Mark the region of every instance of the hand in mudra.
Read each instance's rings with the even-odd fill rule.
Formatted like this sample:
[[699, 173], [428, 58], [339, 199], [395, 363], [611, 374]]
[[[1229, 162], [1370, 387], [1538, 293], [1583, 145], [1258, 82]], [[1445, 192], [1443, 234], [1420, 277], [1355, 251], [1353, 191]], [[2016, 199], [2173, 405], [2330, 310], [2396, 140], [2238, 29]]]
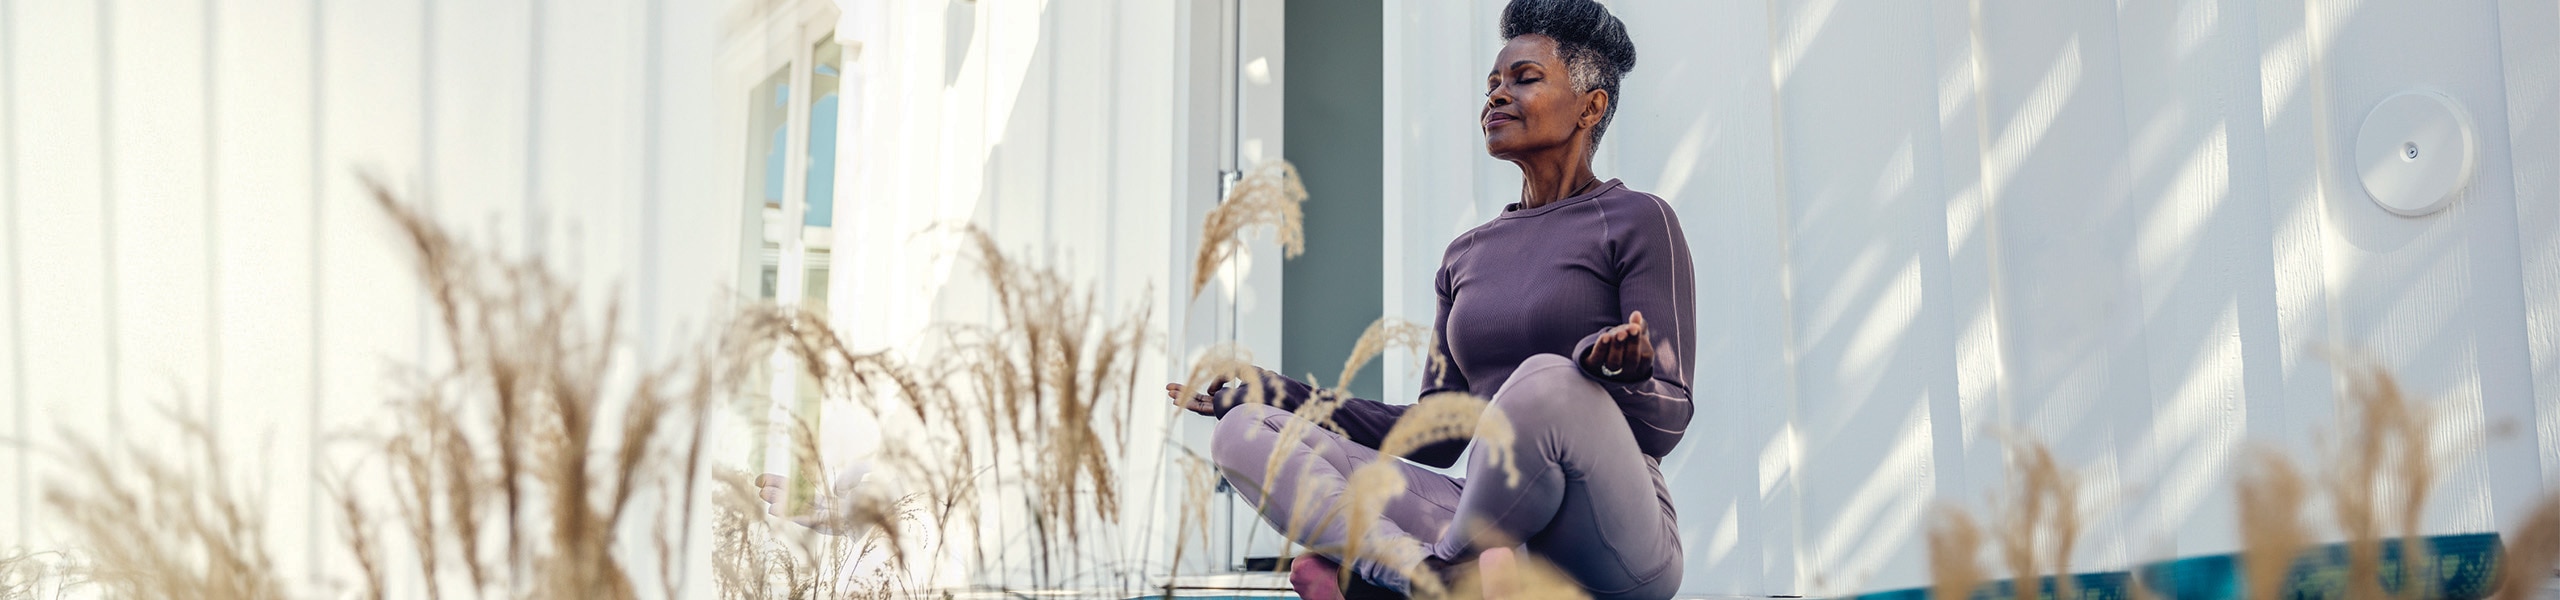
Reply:
[[1650, 375], [1654, 352], [1642, 313], [1638, 311], [1630, 314], [1627, 322], [1604, 331], [1586, 355], [1579, 357], [1582, 366], [1588, 372], [1614, 379], [1632, 379]]
[[1233, 380], [1225, 378], [1220, 378], [1207, 385], [1204, 391], [1186, 393], [1185, 387], [1180, 383], [1168, 383], [1165, 388], [1168, 398], [1183, 409], [1205, 416], [1216, 416], [1216, 399], [1214, 392], [1227, 386]]

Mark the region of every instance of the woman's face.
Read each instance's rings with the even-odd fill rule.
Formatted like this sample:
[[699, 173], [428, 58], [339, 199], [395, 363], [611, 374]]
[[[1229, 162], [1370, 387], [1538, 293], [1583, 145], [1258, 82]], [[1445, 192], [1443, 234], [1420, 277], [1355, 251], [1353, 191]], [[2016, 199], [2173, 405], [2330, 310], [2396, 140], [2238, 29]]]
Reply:
[[[1512, 38], [1496, 58], [1493, 70], [1488, 75], [1486, 100], [1479, 115], [1488, 153], [1498, 159], [1520, 161], [1560, 149], [1577, 150], [1587, 143], [1586, 130], [1596, 125], [1604, 107], [1603, 92], [1577, 93], [1552, 37], [1532, 34]], [[1583, 154], [1575, 152], [1561, 155], [1578, 158]]]

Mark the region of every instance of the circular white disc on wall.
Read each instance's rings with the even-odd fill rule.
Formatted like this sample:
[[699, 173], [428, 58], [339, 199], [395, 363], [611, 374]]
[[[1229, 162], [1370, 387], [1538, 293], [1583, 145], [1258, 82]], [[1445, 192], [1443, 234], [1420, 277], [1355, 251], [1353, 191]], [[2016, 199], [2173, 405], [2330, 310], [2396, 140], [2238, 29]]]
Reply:
[[2354, 156], [2365, 192], [2382, 208], [2404, 216], [2422, 216], [2442, 210], [2471, 178], [2476, 152], [2470, 120], [2451, 97], [2434, 91], [2410, 91], [2391, 96], [2375, 107], [2363, 123], [2357, 139]]

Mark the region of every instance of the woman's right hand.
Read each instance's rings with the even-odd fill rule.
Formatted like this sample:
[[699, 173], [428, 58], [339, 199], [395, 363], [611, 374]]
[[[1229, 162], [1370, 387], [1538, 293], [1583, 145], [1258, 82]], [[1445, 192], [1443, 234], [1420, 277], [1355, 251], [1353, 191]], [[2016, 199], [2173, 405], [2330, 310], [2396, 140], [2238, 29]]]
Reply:
[[[1211, 393], [1199, 392], [1187, 393], [1183, 384], [1177, 382], [1165, 384], [1168, 399], [1181, 408], [1204, 416], [1216, 416], [1216, 397]], [[1207, 390], [1212, 391], [1223, 389], [1232, 379], [1220, 378], [1208, 384]]]

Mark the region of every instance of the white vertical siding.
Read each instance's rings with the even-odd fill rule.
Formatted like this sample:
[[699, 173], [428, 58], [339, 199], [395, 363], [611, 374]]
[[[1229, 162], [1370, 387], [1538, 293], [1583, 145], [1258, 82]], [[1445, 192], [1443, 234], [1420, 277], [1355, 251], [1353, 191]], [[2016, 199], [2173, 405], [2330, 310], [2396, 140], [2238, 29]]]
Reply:
[[[2509, 522], [2560, 473], [2551, 358], [2552, 169], [2553, 10], [2548, 3], [2230, 0], [2121, 3], [1791, 1], [1615, 4], [1642, 56], [1599, 162], [1603, 172], [1672, 201], [1687, 222], [1701, 277], [1700, 416], [1683, 448], [1667, 460], [1690, 564], [1684, 587], [1694, 593], [1840, 593], [1920, 584], [1922, 509], [1939, 500], [1973, 508], [2008, 475], [1998, 432], [2036, 435], [2082, 473], [2086, 533], [2073, 565], [2084, 570], [2234, 549], [2233, 462], [2255, 441], [2305, 455], [2339, 410], [2325, 346], [2367, 349], [2445, 411], [2436, 428], [2448, 464], [2425, 522], [2431, 532], [2485, 531]], [[1502, 1], [1389, 4], [1389, 315], [1429, 319], [1428, 277], [1445, 242], [1514, 197], [1506, 166], [1482, 158], [1478, 133], [1467, 123]], [[2478, 128], [2480, 170], [2453, 209], [2406, 219], [2367, 201], [2345, 152], [2366, 112], [2383, 97], [2411, 88], [2440, 89], [2461, 100]], [[2501, 437], [2487, 431], [2530, 423], [2535, 432]]]
[[[1751, 229], [1785, 221], [1776, 166], [1788, 160], [1778, 154], [1774, 82], [1767, 67], [1772, 49], [1767, 5], [1720, 7], [1691, 3], [1649, 20], [1630, 21], [1631, 35], [1649, 42], [1640, 48], [1639, 69], [1727, 83], [1688, 90], [1632, 78], [1625, 85], [1626, 98], [1610, 132], [1615, 176], [1659, 182], [1652, 191], [1674, 204], [1694, 245], [1698, 281], [1715, 282], [1728, 293], [1697, 297], [1700, 319], [1754, 329], [1751, 334], [1700, 338], [1693, 386], [1703, 395], [1735, 399], [1708, 414], [1729, 426], [1713, 436], [1695, 436], [1683, 443], [1700, 448], [1663, 463], [1666, 479], [1692, 492], [1675, 496], [1676, 508], [1686, 519], [1679, 528], [1693, 558], [1684, 585], [1699, 593], [1740, 594], [1760, 591], [1767, 581], [1793, 581], [1799, 563], [1790, 543], [1797, 520], [1797, 483], [1784, 465], [1762, 462], [1767, 452], [1796, 443], [1786, 427], [1794, 410], [1794, 350], [1784, 332], [1795, 329], [1784, 285], [1787, 248], [1778, 237], [1754, 235]], [[1453, 113], [1453, 129], [1461, 135], [1472, 133], [1472, 119]], [[1458, 72], [1471, 80], [1482, 75], [1483, 65], [1470, 63]], [[1440, 202], [1466, 203], [1471, 198], [1434, 191]], [[1677, 130], [1677, 135], [1645, 135], [1641, 129]], [[1460, 96], [1454, 106], [1473, 104], [1475, 96]], [[1727, 315], [1763, 315], [1762, 319], [1734, 320]]]
[[[26, 395], [18, 400], [31, 406], [39, 428], [71, 427], [94, 432], [106, 427], [113, 401], [107, 379], [109, 320], [104, 312], [105, 203], [103, 199], [101, 122], [98, 6], [82, 3], [32, 3], [15, 6], [12, 46], [15, 86], [20, 90], [45, 90], [42, 94], [19, 93], [14, 109], [25, 116], [11, 140], [19, 157], [16, 201], [20, 223], [21, 310], [27, 315], [19, 352], [38, 349], [24, 375]], [[34, 502], [41, 504], [47, 482], [70, 474], [58, 465], [34, 462]], [[49, 542], [58, 539], [40, 531], [28, 537]], [[30, 433], [46, 440], [60, 439], [41, 429]]]
[[[0, 270], [0, 335], [0, 367], [0, 392], [8, 393], [6, 404], [13, 423], [6, 433], [21, 444], [33, 434], [34, 415], [23, 376], [27, 362], [22, 352], [25, 288], [21, 274], [21, 240], [19, 190], [17, 171], [16, 116], [19, 102], [16, 97], [16, 9], [13, 1], [0, 0], [0, 235]], [[0, 472], [12, 491], [0, 496], [0, 519], [5, 519], [6, 539], [32, 541], [34, 484], [29, 471], [30, 457], [23, 447], [0, 453]]]
[[2560, 2], [2504, 1], [2499, 3], [2501, 43], [2509, 118], [2509, 140], [2512, 145], [2522, 276], [2527, 306], [2527, 336], [2532, 360], [2534, 421], [2533, 441], [2539, 446], [2543, 482], [2560, 482], [2560, 116], [2548, 108], [2560, 105]]
[[[75, 435], [106, 442], [170, 439], [161, 406], [201, 413], [227, 438], [225, 464], [263, 494], [268, 539], [287, 575], [309, 582], [342, 571], [334, 521], [312, 476], [341, 467], [324, 459], [331, 436], [371, 422], [405, 366], [431, 357], [426, 316], [408, 255], [355, 176], [374, 174], [478, 240], [525, 252], [528, 200], [550, 205], [545, 256], [598, 297], [616, 290], [647, 295], [661, 320], [645, 323], [659, 337], [700, 329], [734, 275], [735, 227], [704, 226], [734, 220], [735, 136], [709, 130], [719, 49], [718, 0], [589, 3], [438, 0], [347, 4], [293, 0], [130, 1], [10, 3], [0, 19], [0, 189], [10, 227], [0, 249], [9, 266], [0, 357], [13, 438], [0, 471], [10, 489], [0, 500], [0, 545], [60, 548], [64, 532], [45, 528], [44, 490], [70, 474], [49, 454]], [[535, 23], [534, 8], [575, 13]]]

